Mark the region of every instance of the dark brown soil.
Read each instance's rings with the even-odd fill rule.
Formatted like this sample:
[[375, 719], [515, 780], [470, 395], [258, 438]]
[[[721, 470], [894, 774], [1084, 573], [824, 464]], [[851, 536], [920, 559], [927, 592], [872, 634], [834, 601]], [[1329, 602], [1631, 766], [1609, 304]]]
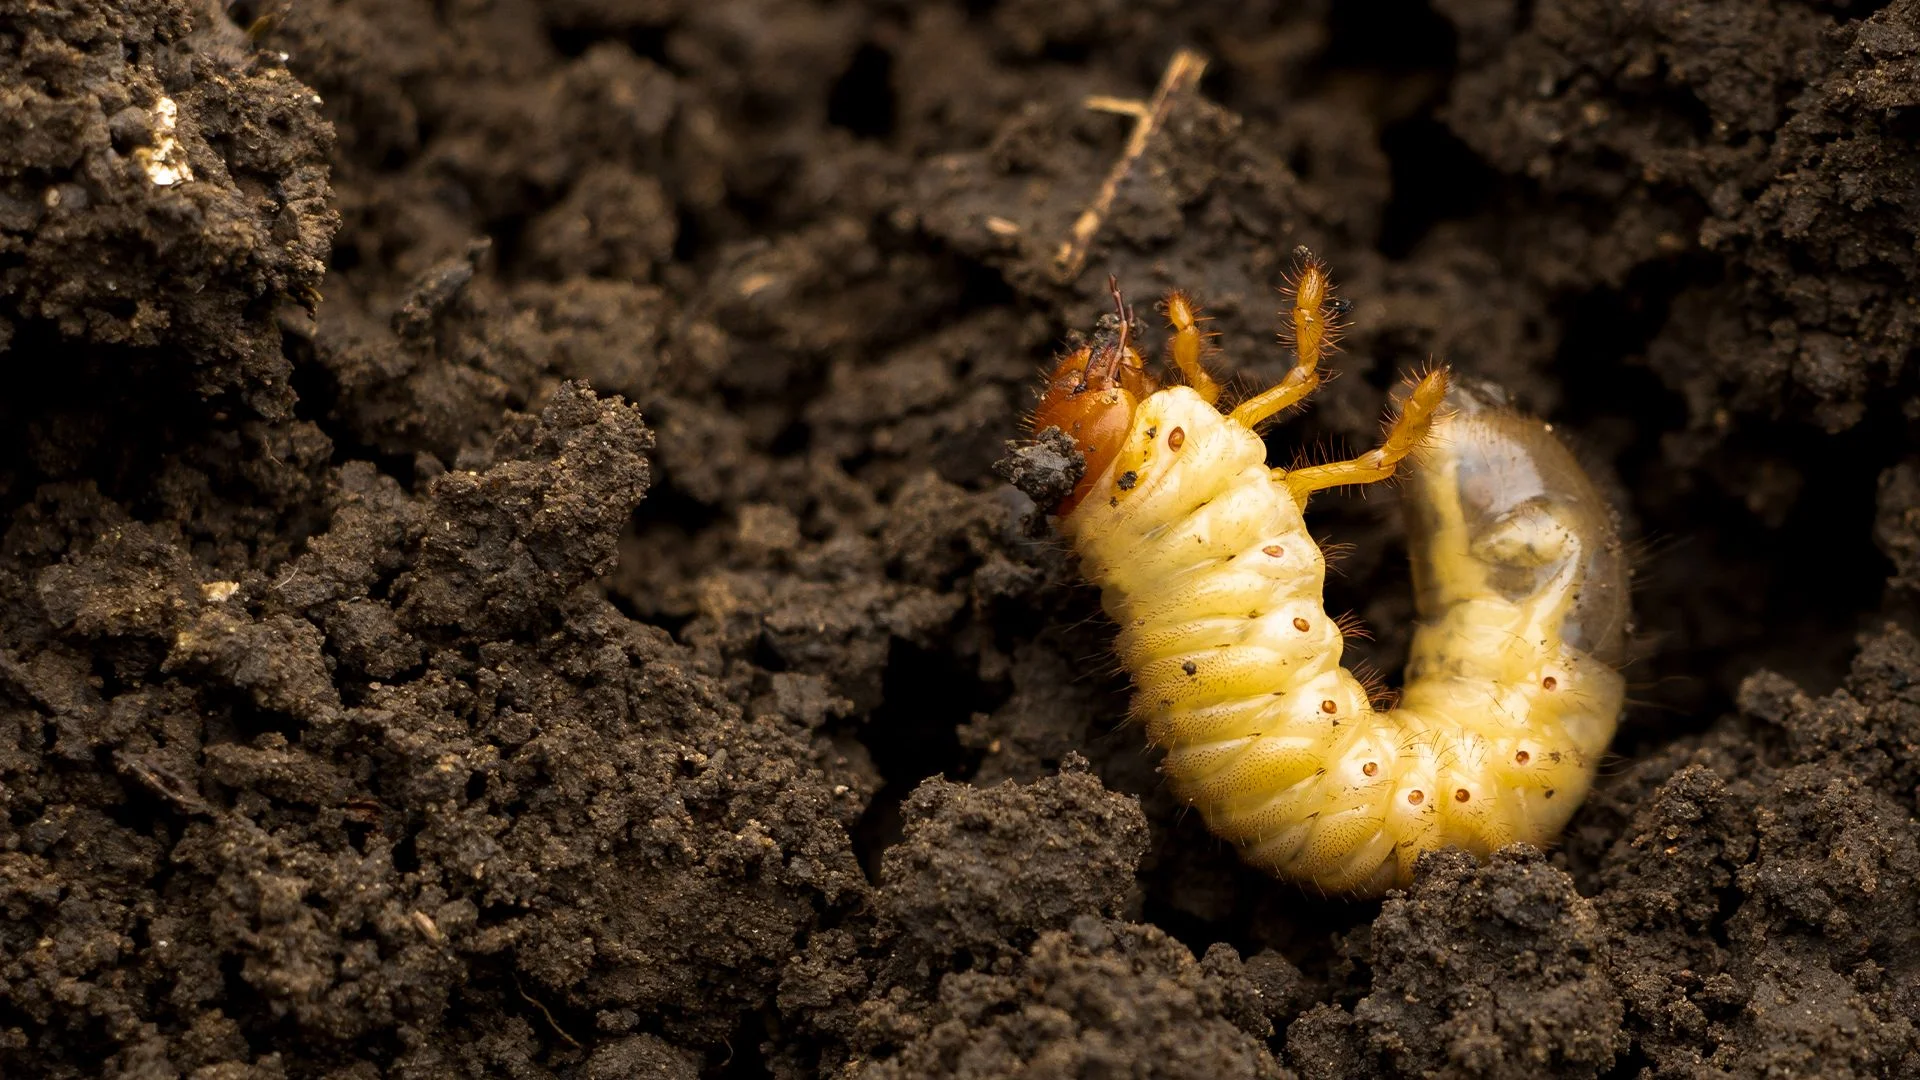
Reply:
[[[1608, 1077], [1920, 1077], [1920, 393], [1920, 0], [1317, 0], [1287, 5], [1218, 0], [707, 0], [0, 0], [0, 1014], [0, 1074], [11, 1077]], [[1278, 373], [1273, 292], [1302, 242], [1329, 258], [1354, 309], [1339, 380], [1273, 440], [1279, 456], [1368, 440], [1397, 372], [1434, 356], [1504, 384], [1578, 443], [1640, 539], [1635, 699], [1611, 765], [1559, 851], [1429, 857], [1412, 891], [1370, 906], [1323, 901], [1245, 871], [1163, 792], [1125, 712], [1095, 601], [996, 470], [1048, 355], [1106, 311], [1109, 272], [1141, 303], [1177, 284], [1202, 297], [1243, 386]], [[1411, 605], [1390, 497], [1320, 506], [1315, 528], [1354, 547], [1328, 596], [1374, 629], [1366, 660], [1397, 670]], [[1131, 120], [1082, 105], [1088, 95], [1145, 97], [1179, 46], [1212, 57], [1202, 94], [1179, 98], [1114, 201], [1083, 274], [1063, 284], [1053, 255], [1124, 145]], [[1001, 467], [1031, 478], [1067, 464], [1038, 450]]]

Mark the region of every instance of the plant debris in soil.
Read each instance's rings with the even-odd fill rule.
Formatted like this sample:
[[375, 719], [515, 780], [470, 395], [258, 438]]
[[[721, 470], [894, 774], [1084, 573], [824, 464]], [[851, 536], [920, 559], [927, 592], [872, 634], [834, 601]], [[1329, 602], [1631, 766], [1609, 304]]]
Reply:
[[[426, 0], [21, 0], [0, 15], [0, 1071], [9, 1078], [710, 1077], [1920, 1077], [1920, 391], [1912, 363], [1920, 321], [1920, 2], [1526, 0], [1156, 1]], [[1126, 712], [1095, 601], [1021, 493], [1073, 483], [1072, 453], [1031, 445], [1004, 463], [1047, 357], [1109, 309], [1109, 272], [1144, 311], [1171, 286], [1196, 292], [1242, 390], [1278, 375], [1273, 294], [1301, 243], [1327, 258], [1353, 311], [1335, 382], [1272, 436], [1278, 461], [1366, 441], [1399, 372], [1432, 356], [1503, 385], [1577, 444], [1641, 541], [1634, 702], [1603, 778], [1556, 851], [1425, 856], [1413, 888], [1370, 906], [1314, 898], [1246, 871], [1164, 792]], [[1328, 596], [1373, 628], [1367, 660], [1391, 672], [1404, 656], [1412, 603], [1390, 500], [1317, 507], [1315, 530], [1352, 547]], [[1137, 117], [1180, 48], [1208, 59]], [[1061, 248], [1094, 205], [1081, 273], [1062, 272]]]

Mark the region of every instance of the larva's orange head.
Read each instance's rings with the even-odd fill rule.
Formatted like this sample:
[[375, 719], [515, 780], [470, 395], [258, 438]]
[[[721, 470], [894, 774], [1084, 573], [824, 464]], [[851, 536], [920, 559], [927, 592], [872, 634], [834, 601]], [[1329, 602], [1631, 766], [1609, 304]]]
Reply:
[[1085, 458], [1085, 471], [1074, 490], [1052, 510], [1063, 517], [1071, 513], [1115, 459], [1127, 438], [1139, 400], [1157, 388], [1144, 371], [1141, 357], [1130, 345], [1124, 322], [1117, 331], [1103, 329], [1090, 342], [1063, 357], [1051, 374], [1044, 394], [1030, 422], [1034, 434], [1056, 427], [1068, 435]]

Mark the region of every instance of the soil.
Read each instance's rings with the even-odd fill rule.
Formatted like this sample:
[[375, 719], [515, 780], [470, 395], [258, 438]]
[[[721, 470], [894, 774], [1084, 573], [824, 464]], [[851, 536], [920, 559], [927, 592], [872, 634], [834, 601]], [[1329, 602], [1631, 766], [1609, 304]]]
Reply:
[[[0, 1072], [9, 1077], [1583, 1077], [1920, 1077], [1920, 377], [1920, 0], [1317, 0], [1288, 4], [1187, 0], [547, 0], [10, 0], [0, 18], [0, 1020]], [[1109, 310], [1108, 273], [1141, 305], [1175, 285], [1199, 295], [1242, 388], [1276, 376], [1275, 293], [1301, 243], [1328, 258], [1353, 309], [1337, 381], [1272, 438], [1277, 459], [1367, 443], [1398, 373], [1434, 357], [1503, 384], [1577, 444], [1639, 538], [1634, 702], [1598, 788], [1556, 851], [1428, 856], [1412, 889], [1371, 905], [1325, 900], [1247, 872], [1163, 791], [1126, 713], [1095, 599], [1007, 481], [1070, 483], [1074, 462], [1044, 444], [1007, 456], [1046, 358]], [[1328, 596], [1373, 628], [1362, 659], [1397, 671], [1412, 609], [1391, 494], [1319, 505], [1314, 527], [1351, 548]], [[1117, 191], [1077, 277], [1057, 274], [1054, 255], [1125, 146], [1133, 121], [1084, 99], [1146, 97], [1180, 46], [1211, 58], [1198, 92], [1178, 95]]]

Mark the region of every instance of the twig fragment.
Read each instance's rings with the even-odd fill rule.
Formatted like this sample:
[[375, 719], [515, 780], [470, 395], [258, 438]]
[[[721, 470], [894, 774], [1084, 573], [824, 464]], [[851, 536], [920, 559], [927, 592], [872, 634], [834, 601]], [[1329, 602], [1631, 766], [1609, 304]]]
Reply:
[[1093, 202], [1077, 218], [1066, 241], [1060, 245], [1054, 260], [1055, 278], [1063, 284], [1073, 281], [1083, 269], [1093, 241], [1113, 203], [1119, 187], [1148, 146], [1156, 129], [1163, 124], [1177, 98], [1197, 85], [1208, 61], [1196, 50], [1182, 49], [1172, 58], [1150, 101], [1145, 104], [1104, 96], [1089, 97], [1084, 104], [1090, 109], [1135, 117], [1135, 124], [1123, 153], [1108, 172]]

